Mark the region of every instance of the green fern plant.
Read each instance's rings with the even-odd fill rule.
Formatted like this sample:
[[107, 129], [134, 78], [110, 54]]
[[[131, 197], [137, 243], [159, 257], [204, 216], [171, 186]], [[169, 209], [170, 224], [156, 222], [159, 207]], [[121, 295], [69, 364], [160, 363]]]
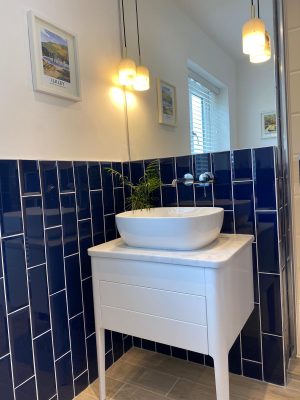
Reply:
[[126, 200], [126, 209], [136, 210], [149, 209], [153, 207], [153, 202], [155, 199], [155, 193], [160, 187], [162, 183], [160, 178], [159, 169], [159, 160], [152, 160], [148, 165], [145, 170], [144, 176], [139, 179], [139, 183], [135, 185], [130, 181], [128, 177], [115, 170], [111, 168], [106, 168], [106, 171], [112, 175], [118, 177], [122, 184], [130, 189], [131, 195]]

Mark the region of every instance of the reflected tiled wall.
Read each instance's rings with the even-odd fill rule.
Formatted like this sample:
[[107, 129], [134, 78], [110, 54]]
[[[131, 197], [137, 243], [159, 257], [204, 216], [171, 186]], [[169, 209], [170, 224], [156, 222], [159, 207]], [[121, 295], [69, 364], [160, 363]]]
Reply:
[[[1, 232], [0, 305], [0, 393], [8, 400], [37, 399], [41, 400], [60, 399], [71, 399], [97, 377], [95, 329], [93, 311], [91, 266], [87, 251], [88, 247], [116, 238], [115, 214], [124, 210], [124, 202], [128, 193], [117, 180], [106, 173], [105, 168], [112, 166], [131, 178], [135, 183], [143, 174], [147, 161], [123, 163], [32, 161], [4, 161], [0, 162], [0, 216]], [[271, 148], [248, 150], [164, 159], [160, 160], [161, 176], [163, 185], [156, 199], [157, 206], [222, 206], [225, 210], [223, 233], [250, 233], [256, 235], [253, 247], [253, 270], [255, 294], [255, 310], [231, 350], [229, 359], [232, 372], [279, 384], [284, 384], [284, 371], [281, 288], [281, 272], [286, 260], [281, 254], [279, 220], [281, 205], [276, 196], [277, 183], [276, 149]], [[133, 345], [212, 366], [212, 358], [184, 350], [113, 332], [106, 332], [106, 362], [108, 367]], [[200, 187], [171, 186], [171, 180], [188, 172], [197, 174], [209, 170], [214, 171], [216, 183], [206, 188]]]

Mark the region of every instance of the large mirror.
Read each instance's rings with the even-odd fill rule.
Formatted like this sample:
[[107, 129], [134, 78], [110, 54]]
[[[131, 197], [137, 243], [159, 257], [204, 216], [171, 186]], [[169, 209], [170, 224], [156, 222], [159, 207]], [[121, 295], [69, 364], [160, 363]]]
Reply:
[[[142, 64], [149, 68], [151, 76], [151, 84], [149, 92], [129, 92], [127, 109], [131, 159], [136, 160], [245, 148], [250, 148], [277, 145], [276, 128], [276, 94], [274, 58], [273, 8], [272, 0], [260, 0], [259, 8], [260, 16], [271, 36], [272, 56], [266, 63], [251, 63], [248, 56], [242, 53], [242, 28], [245, 22], [250, 19], [251, 0], [138, 0], [138, 10]], [[138, 61], [138, 50], [135, 0], [124, 0], [124, 10], [128, 56]], [[168, 108], [168, 104], [173, 100], [176, 95], [176, 116]], [[159, 113], [163, 104], [164, 116]]]

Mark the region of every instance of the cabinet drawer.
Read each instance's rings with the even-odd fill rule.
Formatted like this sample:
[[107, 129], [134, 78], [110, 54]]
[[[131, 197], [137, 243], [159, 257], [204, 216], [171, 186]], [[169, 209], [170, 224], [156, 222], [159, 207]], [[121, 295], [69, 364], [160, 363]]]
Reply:
[[136, 336], [149, 340], [205, 354], [208, 354], [208, 349], [207, 328], [203, 326], [195, 324], [159, 317], [107, 306], [101, 306], [101, 313], [100, 324], [102, 328], [124, 333], [129, 335]]
[[205, 297], [186, 294], [163, 290], [117, 283], [101, 281], [99, 282], [100, 302], [101, 305], [108, 306], [155, 316], [206, 326], [206, 306]]
[[[161, 263], [107, 258], [100, 258], [92, 257], [93, 279], [96, 280], [127, 284], [137, 286], [147, 287], [183, 293], [205, 296], [205, 289], [204, 268], [172, 264]], [[176, 259], [174, 255], [174, 263]]]

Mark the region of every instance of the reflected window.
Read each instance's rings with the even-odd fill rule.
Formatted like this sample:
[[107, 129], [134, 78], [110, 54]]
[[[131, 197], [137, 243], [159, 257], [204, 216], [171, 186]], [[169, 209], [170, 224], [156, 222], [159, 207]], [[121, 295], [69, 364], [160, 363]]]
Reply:
[[222, 96], [222, 90], [200, 77], [199, 79], [195, 79], [195, 73], [192, 78], [190, 75], [188, 79], [189, 93], [190, 118], [191, 148], [192, 154], [195, 154], [220, 151], [220, 143], [223, 143], [225, 136], [228, 136], [228, 107], [228, 102], [224, 108], [224, 96]]

